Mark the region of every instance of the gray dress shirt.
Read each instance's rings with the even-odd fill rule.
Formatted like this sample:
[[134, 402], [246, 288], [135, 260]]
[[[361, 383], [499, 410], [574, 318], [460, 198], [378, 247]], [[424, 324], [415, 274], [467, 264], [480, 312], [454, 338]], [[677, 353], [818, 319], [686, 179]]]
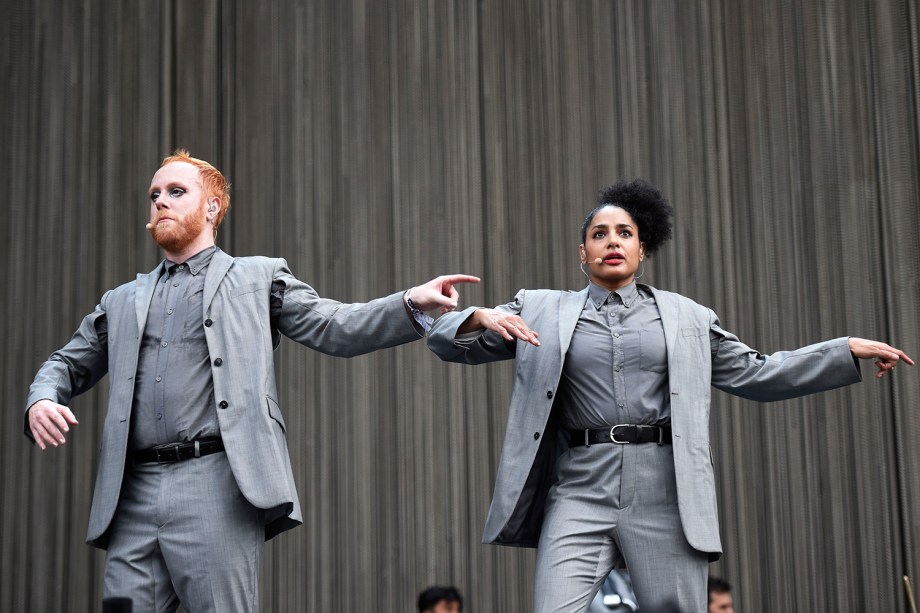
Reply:
[[140, 349], [134, 394], [129, 449], [138, 450], [161, 444], [219, 435], [209, 354], [203, 324], [203, 294], [206, 270], [217, 247], [209, 247], [180, 265], [167, 260], [152, 297]]
[[651, 293], [634, 282], [612, 293], [590, 282], [587, 300], [578, 321], [564, 362], [559, 389], [561, 408], [561, 424], [564, 429], [575, 430], [625, 424], [662, 424], [670, 421], [666, 346], [663, 327], [656, 302]]

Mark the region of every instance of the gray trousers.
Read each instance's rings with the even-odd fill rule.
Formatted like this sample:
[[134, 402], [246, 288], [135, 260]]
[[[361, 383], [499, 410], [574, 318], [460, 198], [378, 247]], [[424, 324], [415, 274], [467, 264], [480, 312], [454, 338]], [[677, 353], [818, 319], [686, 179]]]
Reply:
[[245, 500], [234, 479], [225, 452], [171, 464], [147, 464], [128, 468], [112, 526], [104, 573], [104, 597], [124, 596], [132, 599], [134, 613], [174, 612], [180, 604], [190, 613], [258, 611], [258, 575], [264, 541], [262, 513]]
[[535, 586], [535, 609], [537, 613], [569, 613], [585, 611], [610, 570], [625, 563], [629, 571], [640, 609], [655, 610], [669, 603], [678, 604], [682, 613], [705, 613], [707, 606], [708, 555], [692, 548], [684, 536], [679, 516], [672, 446], [652, 444], [601, 444], [570, 449], [559, 458], [557, 484], [550, 490], [537, 554]]

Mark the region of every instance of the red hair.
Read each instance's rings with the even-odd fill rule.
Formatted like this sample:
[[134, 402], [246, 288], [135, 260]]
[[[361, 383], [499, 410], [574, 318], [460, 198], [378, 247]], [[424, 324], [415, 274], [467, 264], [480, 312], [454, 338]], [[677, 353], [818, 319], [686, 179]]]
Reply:
[[183, 162], [191, 164], [197, 168], [199, 181], [206, 197], [215, 197], [220, 200], [221, 206], [213, 221], [215, 237], [220, 223], [230, 207], [230, 187], [225, 177], [211, 164], [203, 160], [191, 157], [188, 151], [180, 148], [175, 150], [173, 154], [163, 159], [160, 168], [174, 162]]

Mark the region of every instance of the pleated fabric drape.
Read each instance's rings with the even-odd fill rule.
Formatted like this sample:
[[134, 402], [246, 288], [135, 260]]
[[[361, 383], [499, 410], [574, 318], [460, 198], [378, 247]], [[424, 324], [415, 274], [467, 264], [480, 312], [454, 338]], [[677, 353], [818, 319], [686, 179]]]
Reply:
[[[765, 353], [847, 334], [888, 340], [920, 358], [918, 335], [920, 31], [917, 0], [578, 0], [316, 0], [228, 1], [3, 0], [0, 24], [0, 147], [2, 331], [0, 379], [7, 418], [0, 434], [0, 611], [99, 611], [103, 555], [83, 544], [107, 394], [105, 383], [71, 403], [80, 421], [64, 448], [41, 453], [21, 436], [26, 388], [41, 361], [64, 342], [105, 291], [153, 268], [160, 256], [146, 233], [146, 187], [161, 158], [180, 146], [217, 164], [233, 183], [233, 205], [217, 240], [231, 254], [281, 256], [324, 296], [360, 302], [452, 271], [481, 275], [482, 285], [461, 288], [464, 304], [502, 304], [521, 287], [582, 288], [577, 251], [580, 224], [601, 186], [640, 175], [662, 187], [676, 208], [675, 239], [648, 263], [643, 281], [688, 295], [718, 312], [725, 327]], [[467, 597], [468, 611], [523, 612], [532, 606], [533, 552], [479, 544], [500, 451], [512, 374], [510, 362], [474, 368], [439, 363], [421, 342], [349, 360], [326, 357], [286, 341], [276, 354], [280, 393], [306, 523], [267, 545], [260, 597], [263, 611], [412, 611], [417, 592], [430, 583], [456, 584]], [[877, 382], [865, 363], [863, 384], [797, 401], [762, 406], [714, 392], [712, 429], [725, 555], [712, 569], [733, 583], [740, 611], [907, 612], [901, 576], [920, 581], [920, 411], [920, 372], [904, 368]]]

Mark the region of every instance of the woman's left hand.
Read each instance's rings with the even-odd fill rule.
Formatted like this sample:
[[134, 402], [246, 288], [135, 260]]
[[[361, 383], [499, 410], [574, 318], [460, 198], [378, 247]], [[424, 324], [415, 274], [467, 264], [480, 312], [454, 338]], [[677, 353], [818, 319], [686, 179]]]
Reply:
[[903, 361], [909, 365], [913, 366], [914, 362], [908, 355], [901, 350], [881, 342], [860, 338], [850, 337], [848, 341], [849, 349], [855, 357], [863, 359], [875, 359], [875, 363], [878, 370], [875, 377], [880, 378], [888, 371], [892, 369], [897, 365], [899, 361]]

